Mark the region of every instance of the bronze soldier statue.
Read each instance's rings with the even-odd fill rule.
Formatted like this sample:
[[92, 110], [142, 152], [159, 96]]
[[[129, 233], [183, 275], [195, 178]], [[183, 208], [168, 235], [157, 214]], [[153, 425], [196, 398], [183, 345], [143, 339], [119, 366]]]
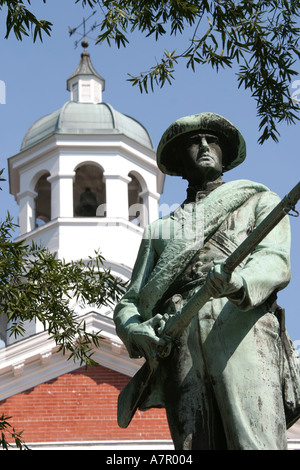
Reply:
[[286, 449], [286, 410], [283, 390], [285, 381], [284, 352], [282, 337], [283, 322], [282, 311], [276, 302], [277, 292], [286, 287], [290, 279], [290, 234], [289, 219], [285, 217], [256, 247], [240, 266], [229, 276], [223, 269], [224, 260], [242, 243], [279, 202], [279, 197], [263, 185], [247, 180], [240, 180], [224, 183], [221, 175], [242, 163], [246, 156], [246, 145], [243, 137], [236, 127], [223, 117], [213, 113], [203, 113], [179, 119], [166, 130], [158, 146], [157, 157], [158, 166], [165, 174], [181, 176], [188, 180], [187, 199], [175, 211], [146, 227], [128, 290], [115, 309], [114, 318], [117, 332], [132, 358], [144, 357], [150, 363], [159, 355], [167, 340], [158, 333], [165, 320], [189, 301], [205, 282], [211, 297], [187, 326], [181, 330], [169, 355], [161, 360], [139, 408], [145, 410], [154, 407], [165, 407], [175, 449], [182, 450], [200, 449], [263, 450]]

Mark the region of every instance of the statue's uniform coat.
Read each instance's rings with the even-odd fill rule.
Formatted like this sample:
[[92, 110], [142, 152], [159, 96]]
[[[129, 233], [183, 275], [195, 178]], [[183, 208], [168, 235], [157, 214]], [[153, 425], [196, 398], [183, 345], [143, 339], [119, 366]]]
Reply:
[[[279, 322], [271, 305], [274, 299], [273, 293], [285, 287], [290, 280], [290, 235], [289, 220], [286, 216], [256, 248], [241, 267], [244, 289], [242, 295], [230, 298], [212, 299], [203, 307], [179, 340], [180, 347], [174, 347], [170, 356], [162, 362], [152, 388], [142, 407], [166, 406], [173, 440], [176, 448], [216, 448], [224, 446], [230, 449], [284, 449], [286, 445], [284, 407], [282, 393], [282, 351]], [[279, 197], [264, 186], [245, 180], [222, 184], [207, 195], [199, 192], [173, 213], [146, 227], [128, 291], [117, 306], [114, 315], [117, 332], [124, 342], [131, 357], [139, 357], [139, 352], [128, 340], [128, 330], [131, 324], [146, 320], [156, 313], [164, 313], [172, 304], [169, 300], [175, 294], [181, 294], [183, 304], [204, 282], [207, 273], [215, 260], [224, 260], [270, 212], [279, 203]], [[181, 229], [187, 227], [182, 238], [178, 236]], [[223, 443], [220, 434], [220, 425], [224, 436]]]

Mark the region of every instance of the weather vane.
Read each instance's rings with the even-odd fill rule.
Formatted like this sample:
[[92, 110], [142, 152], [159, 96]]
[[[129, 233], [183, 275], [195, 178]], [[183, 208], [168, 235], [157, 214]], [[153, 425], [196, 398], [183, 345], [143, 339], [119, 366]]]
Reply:
[[[89, 33], [94, 30], [97, 26], [97, 22], [94, 23], [88, 31], [86, 31], [86, 22], [96, 13], [96, 9], [87, 19], [83, 18], [83, 22], [74, 28], [68, 27], [69, 31], [69, 36], [71, 36], [75, 34], [79, 34], [81, 36], [80, 39], [76, 40], [74, 44], [75, 50], [77, 47], [81, 40], [81, 44], [85, 49], [88, 45], [87, 38], [91, 39], [94, 41], [95, 39], [88, 36]], [[83, 33], [76, 30], [79, 30], [83, 25]]]

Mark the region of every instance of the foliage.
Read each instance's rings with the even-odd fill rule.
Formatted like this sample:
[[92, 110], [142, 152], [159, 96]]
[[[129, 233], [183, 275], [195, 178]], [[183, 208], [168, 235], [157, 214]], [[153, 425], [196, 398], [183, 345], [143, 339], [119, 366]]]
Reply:
[[[23, 431], [17, 433], [14, 427], [10, 424], [11, 417], [8, 417], [3, 414], [0, 417], [0, 428], [1, 434], [0, 447], [5, 450], [10, 449], [8, 448], [14, 446], [8, 441], [13, 440], [15, 446], [20, 450], [29, 450], [28, 446], [24, 443], [22, 436]], [[6, 435], [9, 434], [9, 437]]]
[[[147, 71], [135, 76], [129, 74], [131, 83], [138, 86], [141, 92], [153, 91], [155, 86], [163, 86], [174, 79], [176, 64], [180, 61], [185, 61], [187, 67], [195, 71], [197, 67], [207, 65], [218, 71], [222, 68], [238, 67], [237, 78], [238, 86], [250, 91], [257, 104], [260, 135], [259, 140], [261, 144], [270, 138], [277, 142], [279, 134], [277, 127], [280, 122], [291, 124], [299, 120], [299, 105], [292, 100], [290, 92], [290, 81], [297, 73], [293, 66], [300, 57], [299, 47], [300, 31], [298, 27], [300, 11], [300, 1], [274, 0], [244, 1], [206, 0], [74, 0], [84, 7], [94, 8], [99, 7], [103, 18], [98, 26], [98, 43], [115, 44], [119, 47], [125, 47], [129, 43], [130, 32], [139, 31], [147, 37], [151, 36], [158, 40], [166, 36], [182, 35], [187, 32], [191, 35], [183, 51], [171, 50], [164, 50], [161, 59]], [[22, 40], [22, 34], [26, 34], [30, 27], [34, 30], [33, 40], [43, 32], [50, 34], [51, 24], [44, 20], [40, 21], [25, 7], [23, 1], [0, 0], [0, 10], [4, 4], [8, 6], [6, 38], [13, 28], [18, 39]]]
[[80, 321], [70, 305], [71, 298], [78, 303], [91, 304], [98, 307], [108, 305], [117, 300], [118, 296], [122, 291], [122, 283], [112, 275], [109, 270], [103, 267], [104, 258], [99, 254], [92, 258], [86, 263], [81, 260], [77, 261], [66, 262], [57, 258], [55, 253], [51, 253], [45, 248], [33, 244], [27, 245], [23, 242], [15, 242], [11, 240], [11, 232], [14, 226], [8, 213], [6, 220], [0, 223], [0, 314], [5, 315], [9, 323], [9, 335], [16, 337], [24, 334], [26, 321], [40, 321], [59, 347], [59, 351], [70, 352], [69, 357], [89, 364], [92, 363], [90, 342], [98, 347], [99, 341], [98, 334], [87, 333], [84, 321]]
[[[42, 42], [42, 33], [46, 33], [50, 36], [52, 27], [52, 23], [46, 20], [38, 20], [32, 12], [25, 7], [23, 0], [0, 0], [0, 12], [4, 5], [7, 7], [6, 25], [6, 33], [5, 38], [7, 38], [12, 30], [18, 40], [22, 40], [24, 36], [29, 36], [29, 31], [33, 31], [33, 39], [35, 43], [37, 36]], [[27, 0], [27, 4], [31, 5], [31, 0]], [[45, 3], [46, 3], [46, 0], [41, 0]]]
[[8, 213], [5, 221], [0, 222], [0, 314], [7, 317], [9, 335], [16, 337], [24, 334], [26, 321], [40, 321], [59, 347], [58, 351], [69, 352], [69, 358], [88, 364], [94, 363], [91, 357], [92, 345], [97, 347], [99, 343], [99, 333], [87, 333], [85, 322], [78, 317], [71, 305], [71, 298], [77, 304], [101, 306], [107, 306], [114, 303], [124, 291], [125, 284], [110, 273], [109, 269], [104, 269], [104, 258], [99, 254], [85, 262], [81, 260], [77, 261], [66, 262], [57, 258], [55, 253], [50, 253], [48, 249], [33, 244], [27, 245], [24, 241], [18, 242], [12, 241], [12, 232], [15, 226]]

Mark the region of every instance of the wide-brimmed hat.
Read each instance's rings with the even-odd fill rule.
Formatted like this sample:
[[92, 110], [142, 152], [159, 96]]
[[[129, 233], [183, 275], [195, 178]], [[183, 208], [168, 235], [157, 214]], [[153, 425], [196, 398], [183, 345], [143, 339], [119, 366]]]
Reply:
[[184, 156], [179, 154], [176, 140], [181, 136], [188, 133], [197, 131], [203, 133], [211, 133], [218, 136], [226, 149], [226, 158], [223, 162], [223, 171], [227, 171], [237, 166], [243, 162], [246, 156], [246, 143], [240, 131], [229, 121], [216, 113], [206, 112], [180, 118], [170, 125], [163, 135], [159, 143], [157, 151], [157, 162], [158, 166], [163, 173], [176, 176], [182, 176], [182, 164]]

